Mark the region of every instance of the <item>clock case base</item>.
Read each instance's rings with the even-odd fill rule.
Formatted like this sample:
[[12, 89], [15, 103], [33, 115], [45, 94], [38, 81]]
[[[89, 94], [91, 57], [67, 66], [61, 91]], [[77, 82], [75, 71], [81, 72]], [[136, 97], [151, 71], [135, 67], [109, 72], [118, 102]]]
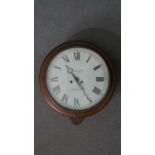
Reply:
[[81, 124], [84, 120], [84, 118], [76, 117], [70, 117], [71, 122], [75, 125], [77, 125]]

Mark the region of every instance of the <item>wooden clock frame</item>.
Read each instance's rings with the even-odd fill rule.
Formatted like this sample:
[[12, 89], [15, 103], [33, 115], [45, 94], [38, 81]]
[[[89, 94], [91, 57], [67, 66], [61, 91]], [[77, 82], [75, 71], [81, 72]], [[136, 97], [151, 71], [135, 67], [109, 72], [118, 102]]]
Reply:
[[[40, 69], [39, 80], [40, 90], [43, 97], [50, 107], [59, 113], [64, 116], [66, 116], [72, 119], [79, 119], [79, 120], [97, 113], [98, 112], [106, 106], [110, 100], [114, 92], [116, 80], [115, 71], [113, 66], [111, 62], [107, 56], [105, 55], [104, 51], [94, 45], [94, 44], [82, 41], [68, 41], [70, 42], [66, 42], [58, 46], [49, 52], [49, 53], [45, 58], [42, 64]], [[110, 80], [110, 86], [106, 95], [99, 103], [91, 108], [84, 110], [80, 110], [76, 111], [65, 108], [55, 102], [53, 98], [49, 95], [46, 85], [46, 73], [49, 63], [57, 54], [63, 50], [72, 47], [82, 47], [86, 48], [91, 49], [96, 52], [105, 60], [109, 70], [111, 79]]]

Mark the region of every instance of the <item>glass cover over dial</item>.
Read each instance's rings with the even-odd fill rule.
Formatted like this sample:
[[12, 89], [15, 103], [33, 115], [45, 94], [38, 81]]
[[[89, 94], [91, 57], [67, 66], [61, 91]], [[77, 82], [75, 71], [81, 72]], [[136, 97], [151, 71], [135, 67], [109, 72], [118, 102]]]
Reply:
[[56, 55], [50, 62], [47, 69], [46, 76], [46, 84], [48, 91], [49, 94], [57, 104], [65, 108], [72, 110], [85, 110], [90, 108], [98, 104], [106, 95], [110, 85], [110, 75], [107, 64], [106, 63], [104, 59], [97, 53], [91, 49], [82, 47], [71, 47], [73, 48], [68, 48], [63, 50]]

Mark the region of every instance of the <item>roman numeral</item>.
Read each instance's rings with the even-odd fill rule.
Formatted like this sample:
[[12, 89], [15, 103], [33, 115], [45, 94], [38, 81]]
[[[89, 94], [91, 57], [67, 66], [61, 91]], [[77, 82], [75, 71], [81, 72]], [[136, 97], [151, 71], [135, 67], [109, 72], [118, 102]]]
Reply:
[[74, 52], [74, 56], [75, 60], [80, 60], [80, 52]]
[[61, 68], [57, 66], [52, 66], [57, 69], [61, 69]]
[[67, 103], [68, 97], [65, 93], [61, 99], [62, 102]]
[[74, 106], [79, 106], [79, 100], [76, 98], [74, 98]]
[[104, 77], [96, 77], [96, 81], [99, 82], [100, 82], [104, 81]]
[[70, 61], [68, 57], [65, 55], [62, 57], [66, 62], [69, 62]]
[[53, 88], [53, 92], [56, 94], [54, 95], [58, 95], [60, 92], [61, 91], [60, 86], [56, 86]]
[[54, 81], [58, 81], [58, 77], [52, 77], [50, 80], [53, 82]]
[[93, 68], [94, 70], [95, 71], [101, 67], [101, 65], [98, 65]]
[[88, 63], [91, 57], [91, 55], [90, 55], [87, 60], [86, 62]]
[[94, 93], [97, 95], [99, 95], [101, 91], [102, 90], [96, 87], [94, 87], [92, 91]]

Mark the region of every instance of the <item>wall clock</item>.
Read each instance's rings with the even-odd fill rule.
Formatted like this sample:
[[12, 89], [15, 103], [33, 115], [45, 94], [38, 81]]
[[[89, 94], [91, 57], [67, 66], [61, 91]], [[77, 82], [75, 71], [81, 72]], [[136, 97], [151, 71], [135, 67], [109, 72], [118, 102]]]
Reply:
[[85, 118], [98, 112], [102, 109], [107, 105], [111, 98], [113, 94], [115, 85], [115, 74], [113, 66], [109, 59], [101, 49], [90, 43], [81, 41], [71, 41], [62, 44], [52, 50], [45, 58], [41, 66], [39, 78], [40, 90], [43, 97], [50, 107], [59, 113], [70, 118], [74, 124], [78, 124]]

